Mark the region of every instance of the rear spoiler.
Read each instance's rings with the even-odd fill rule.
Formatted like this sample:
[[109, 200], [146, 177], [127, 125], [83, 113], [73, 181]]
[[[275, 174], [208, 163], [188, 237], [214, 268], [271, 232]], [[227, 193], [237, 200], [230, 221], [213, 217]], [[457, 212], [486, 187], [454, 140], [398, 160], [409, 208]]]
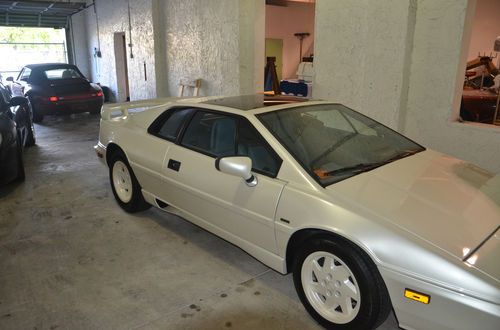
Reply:
[[129, 116], [129, 112], [141, 112], [150, 108], [170, 103], [179, 99], [180, 98], [174, 97], [168, 98], [160, 98], [128, 102], [118, 103], [105, 104], [102, 108], [101, 113], [101, 118], [104, 120], [119, 119], [124, 119]]

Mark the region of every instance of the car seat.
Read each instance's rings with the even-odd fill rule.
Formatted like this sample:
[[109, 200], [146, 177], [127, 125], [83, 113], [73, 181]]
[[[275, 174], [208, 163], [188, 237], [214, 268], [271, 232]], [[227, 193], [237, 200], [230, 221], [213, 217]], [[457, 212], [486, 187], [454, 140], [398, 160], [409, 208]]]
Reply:
[[64, 70], [62, 74], [62, 79], [68, 79], [72, 78], [72, 74], [71, 70]]
[[222, 118], [216, 120], [213, 124], [211, 134], [211, 151], [218, 156], [226, 156], [235, 154], [235, 146], [236, 124], [234, 120], [230, 118]]

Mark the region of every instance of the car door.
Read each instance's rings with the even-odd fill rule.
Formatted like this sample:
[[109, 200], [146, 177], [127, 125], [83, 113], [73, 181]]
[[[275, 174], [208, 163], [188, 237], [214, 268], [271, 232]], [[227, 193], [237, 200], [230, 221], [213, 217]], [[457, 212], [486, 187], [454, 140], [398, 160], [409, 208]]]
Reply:
[[[229, 235], [231, 240], [236, 243], [241, 240], [272, 252], [276, 252], [276, 246], [274, 230], [274, 217], [280, 195], [285, 183], [275, 178], [281, 164], [281, 160], [260, 135], [247, 119], [218, 112], [198, 110], [183, 130], [175, 143], [170, 144], [165, 157], [163, 170], [166, 182], [163, 196], [167, 202], [181, 209], [199, 221], [203, 221], [206, 227], [221, 230]], [[214, 165], [217, 157], [235, 155], [249, 156], [252, 160], [254, 173], [258, 178], [258, 184], [253, 187], [248, 186], [244, 179], [219, 172]]]

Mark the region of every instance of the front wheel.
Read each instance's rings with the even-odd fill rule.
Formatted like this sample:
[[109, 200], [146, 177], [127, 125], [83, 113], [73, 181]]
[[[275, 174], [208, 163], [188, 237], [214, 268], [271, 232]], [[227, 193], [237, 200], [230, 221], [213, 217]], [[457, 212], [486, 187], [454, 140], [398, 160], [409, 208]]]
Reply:
[[361, 249], [345, 240], [337, 238], [324, 237], [310, 240], [298, 250], [293, 269], [294, 282], [298, 295], [306, 309], [315, 320], [327, 329], [374, 329], [385, 321], [390, 311], [391, 305], [386, 287], [375, 265]]
[[33, 118], [33, 122], [35, 123], [39, 123], [43, 121], [44, 115], [39, 113], [38, 112], [33, 101], [32, 97], [28, 97], [29, 101], [30, 105], [31, 103], [31, 107]]
[[151, 205], [146, 202], [143, 197], [140, 186], [125, 156], [120, 153], [112, 156], [109, 166], [109, 172], [111, 185], [114, 196], [121, 208], [130, 213], [134, 213], [148, 209]]
[[21, 140], [19, 135], [18, 133], [17, 152], [17, 176], [15, 181], [20, 182], [26, 181], [25, 180], [25, 173], [23, 155], [23, 148]]

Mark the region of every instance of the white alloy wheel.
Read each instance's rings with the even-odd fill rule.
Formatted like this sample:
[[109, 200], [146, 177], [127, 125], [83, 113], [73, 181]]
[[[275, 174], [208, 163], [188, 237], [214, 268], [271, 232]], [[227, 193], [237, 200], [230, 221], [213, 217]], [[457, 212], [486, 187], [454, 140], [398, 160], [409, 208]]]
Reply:
[[123, 203], [128, 203], [132, 198], [133, 189], [131, 176], [126, 164], [120, 160], [118, 160], [113, 164], [112, 175], [112, 180], [116, 193], [116, 194]]
[[346, 324], [353, 320], [359, 313], [361, 300], [360, 290], [353, 272], [349, 268], [340, 258], [331, 253], [323, 251], [317, 251], [312, 253], [304, 260], [301, 270], [301, 280], [304, 292], [310, 304], [322, 317], [331, 322], [337, 324]]

